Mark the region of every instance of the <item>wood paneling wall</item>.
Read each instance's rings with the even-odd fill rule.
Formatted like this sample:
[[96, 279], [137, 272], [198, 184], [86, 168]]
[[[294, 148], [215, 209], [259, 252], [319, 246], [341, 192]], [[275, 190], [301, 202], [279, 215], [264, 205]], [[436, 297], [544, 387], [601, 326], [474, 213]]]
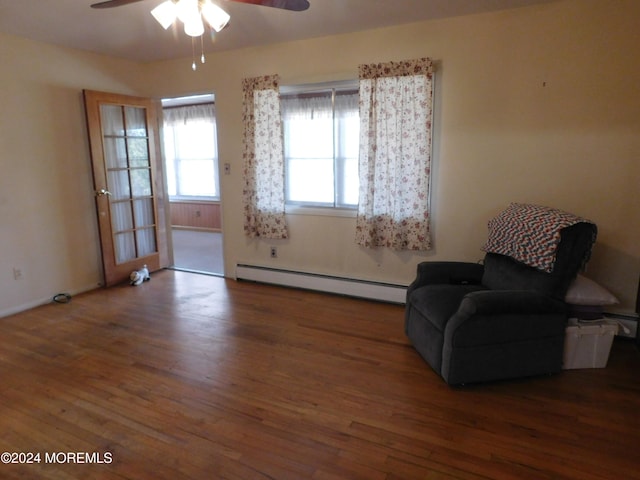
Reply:
[[220, 203], [215, 202], [173, 201], [170, 203], [171, 209], [171, 223], [172, 227], [202, 229], [218, 231], [222, 230], [221, 219], [221, 208]]

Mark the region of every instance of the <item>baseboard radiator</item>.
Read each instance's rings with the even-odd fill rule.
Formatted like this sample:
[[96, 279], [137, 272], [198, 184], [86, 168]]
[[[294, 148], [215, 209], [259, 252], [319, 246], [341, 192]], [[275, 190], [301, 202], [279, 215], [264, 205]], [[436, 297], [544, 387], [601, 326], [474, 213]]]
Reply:
[[398, 304], [405, 304], [407, 286], [325, 275], [242, 264], [237, 264], [236, 269], [236, 279], [318, 291]]

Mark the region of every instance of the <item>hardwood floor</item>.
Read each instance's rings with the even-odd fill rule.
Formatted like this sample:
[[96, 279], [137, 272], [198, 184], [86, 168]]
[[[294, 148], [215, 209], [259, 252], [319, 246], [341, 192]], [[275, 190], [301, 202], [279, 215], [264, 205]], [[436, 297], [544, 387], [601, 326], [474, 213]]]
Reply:
[[576, 370], [553, 376], [451, 389], [421, 359], [403, 336], [403, 307], [174, 271], [162, 271], [140, 287], [121, 286], [77, 296], [68, 304], [51, 304], [0, 320], [0, 451], [39, 454], [39, 463], [0, 465], [0, 478], [57, 479], [367, 479], [639, 479], [640, 471], [640, 354], [632, 341], [616, 340], [606, 369]]

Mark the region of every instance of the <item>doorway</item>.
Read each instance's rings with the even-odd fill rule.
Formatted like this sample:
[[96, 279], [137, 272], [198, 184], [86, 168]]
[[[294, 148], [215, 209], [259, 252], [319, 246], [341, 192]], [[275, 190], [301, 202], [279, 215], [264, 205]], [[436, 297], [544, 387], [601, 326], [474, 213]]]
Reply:
[[174, 259], [174, 269], [200, 272], [219, 275], [224, 275], [224, 269], [222, 249], [222, 232], [200, 231], [189, 229], [172, 228], [172, 235]]
[[215, 111], [215, 99], [213, 94], [162, 99], [163, 115], [163, 135], [164, 158], [169, 198], [174, 269], [224, 276], [222, 224]]

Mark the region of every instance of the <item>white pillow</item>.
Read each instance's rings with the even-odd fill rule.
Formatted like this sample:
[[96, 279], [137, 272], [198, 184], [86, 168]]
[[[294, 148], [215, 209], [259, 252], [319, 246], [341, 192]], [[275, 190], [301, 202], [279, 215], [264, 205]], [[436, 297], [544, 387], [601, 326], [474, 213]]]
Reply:
[[595, 282], [581, 275], [577, 275], [576, 279], [571, 283], [565, 297], [565, 302], [574, 305], [609, 305], [618, 304], [619, 300], [607, 290]]

